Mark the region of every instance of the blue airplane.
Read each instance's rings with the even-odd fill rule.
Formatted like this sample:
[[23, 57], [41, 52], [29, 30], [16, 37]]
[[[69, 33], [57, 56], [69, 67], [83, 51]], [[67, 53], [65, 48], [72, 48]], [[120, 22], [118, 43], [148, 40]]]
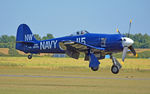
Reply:
[[[123, 52], [122, 56], [122, 60], [124, 63], [125, 58], [129, 48], [132, 53], [137, 56], [137, 55], [132, 45], [134, 42], [133, 40], [120, 33], [118, 29], [117, 28], [117, 32], [119, 32], [119, 34], [103, 34], [89, 33], [89, 32], [85, 30], [79, 31], [75, 33], [68, 36], [67, 36], [56, 38], [45, 40], [36, 40], [29, 27], [25, 24], [22, 24], [18, 27], [17, 31], [16, 42], [16, 49], [22, 51], [27, 54], [28, 53], [30, 53], [30, 55], [28, 55], [28, 59], [30, 59], [32, 58], [32, 54], [47, 53], [61, 53], [66, 54], [70, 57], [77, 59], [79, 58], [80, 53], [84, 53], [85, 55], [84, 61], [89, 61], [89, 66], [93, 71], [97, 71], [99, 68], [99, 64], [100, 64], [99, 60], [101, 59], [105, 59], [105, 55], [110, 55], [110, 57], [112, 60], [113, 64], [111, 68], [112, 73], [117, 74], [121, 68], [122, 67], [118, 60], [113, 56], [113, 53]], [[131, 21], [130, 23], [130, 29], [131, 27]]]

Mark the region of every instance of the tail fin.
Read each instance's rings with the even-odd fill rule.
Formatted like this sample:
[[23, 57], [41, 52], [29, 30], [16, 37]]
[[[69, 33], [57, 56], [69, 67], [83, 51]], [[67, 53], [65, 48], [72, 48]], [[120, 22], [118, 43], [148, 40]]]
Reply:
[[17, 30], [17, 34], [16, 39], [17, 42], [26, 42], [37, 41], [31, 31], [29, 27], [25, 24], [21, 24], [21, 26], [20, 24]]
[[31, 31], [29, 27], [25, 24], [21, 24], [21, 26], [20, 24], [17, 30], [16, 41], [16, 49], [23, 51], [25, 51], [25, 48], [24, 50], [25, 46], [25, 45], [29, 44], [33, 44], [37, 41]]

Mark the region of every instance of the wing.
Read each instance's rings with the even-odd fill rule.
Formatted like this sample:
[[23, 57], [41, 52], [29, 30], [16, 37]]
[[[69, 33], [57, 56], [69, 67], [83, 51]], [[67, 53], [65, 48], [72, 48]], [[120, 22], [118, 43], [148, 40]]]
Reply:
[[88, 52], [89, 48], [90, 49], [94, 52], [100, 51], [98, 52], [103, 51], [106, 49], [104, 48], [96, 47], [91, 45], [80, 43], [73, 41], [61, 41], [63, 42], [59, 42], [59, 44], [61, 48], [61, 49], [66, 50], [66, 54], [71, 57], [77, 59], [79, 58], [80, 52], [86, 52], [84, 53]]
[[59, 44], [61, 48], [61, 49], [66, 50], [72, 48], [70, 49], [74, 49], [80, 51], [86, 51], [90, 48], [91, 49], [100, 50], [98, 51], [102, 50], [101, 51], [105, 50], [105, 48], [96, 47], [91, 45], [80, 43], [73, 41], [61, 41], [63, 42], [59, 42]]

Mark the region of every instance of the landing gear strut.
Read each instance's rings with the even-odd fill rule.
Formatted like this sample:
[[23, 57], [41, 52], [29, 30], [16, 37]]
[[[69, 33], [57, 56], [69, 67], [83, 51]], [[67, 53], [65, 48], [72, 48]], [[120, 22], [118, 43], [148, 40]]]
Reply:
[[32, 54], [30, 55], [28, 55], [28, 59], [32, 59]]
[[119, 73], [119, 69], [120, 70], [122, 66], [121, 65], [117, 59], [115, 57], [111, 56], [112, 62], [113, 62], [113, 66], [111, 68], [112, 73], [116, 74]]

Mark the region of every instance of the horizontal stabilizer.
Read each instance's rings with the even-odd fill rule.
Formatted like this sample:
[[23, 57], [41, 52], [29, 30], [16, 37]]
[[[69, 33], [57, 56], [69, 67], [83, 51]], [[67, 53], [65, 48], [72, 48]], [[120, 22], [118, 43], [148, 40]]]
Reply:
[[36, 42], [32, 41], [16, 41], [16, 43], [20, 43], [27, 44], [34, 44]]

